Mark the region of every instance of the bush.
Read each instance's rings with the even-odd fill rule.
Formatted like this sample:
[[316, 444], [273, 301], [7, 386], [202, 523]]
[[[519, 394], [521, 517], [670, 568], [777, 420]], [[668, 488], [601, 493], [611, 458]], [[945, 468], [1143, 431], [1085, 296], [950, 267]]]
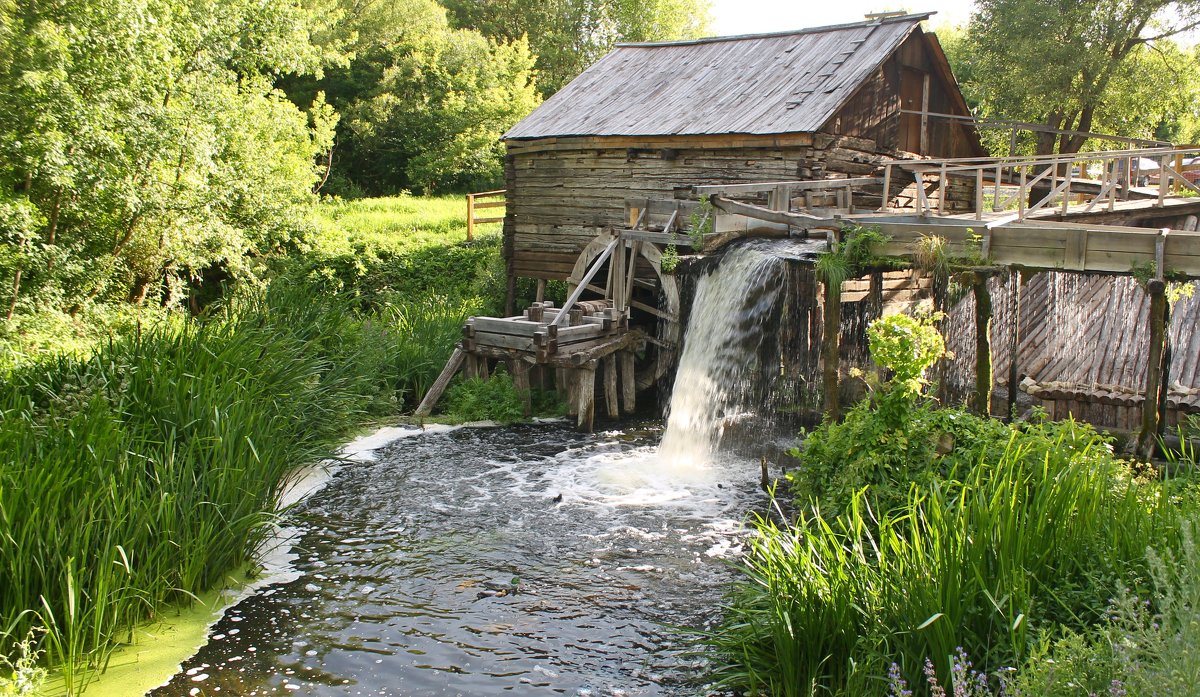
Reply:
[[1194, 651], [1200, 640], [1200, 579], [1196, 574], [1200, 561], [1194, 538], [1192, 520], [1183, 524], [1180, 537], [1182, 543], [1176, 551], [1149, 552], [1149, 566], [1153, 589], [1146, 600], [1141, 600], [1128, 589], [1120, 589], [1103, 621], [1096, 626], [1081, 632], [1067, 630], [1058, 635], [1048, 633], [1038, 649], [1009, 682], [1008, 692], [1015, 697], [1066, 697], [1079, 694], [1101, 694], [1116, 697], [1135, 694], [1139, 697], [1193, 695], [1200, 694], [1200, 660]]

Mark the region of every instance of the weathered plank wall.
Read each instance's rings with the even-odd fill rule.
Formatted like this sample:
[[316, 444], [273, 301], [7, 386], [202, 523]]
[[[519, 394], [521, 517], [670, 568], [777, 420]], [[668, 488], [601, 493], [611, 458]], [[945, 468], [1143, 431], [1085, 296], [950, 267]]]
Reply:
[[[714, 136], [639, 138], [560, 138], [509, 142], [506, 164], [507, 212], [505, 223], [505, 255], [515, 276], [565, 280], [582, 248], [606, 226], [623, 224], [626, 199], [672, 199], [676, 188], [689, 185], [823, 179], [876, 174], [880, 154], [874, 140], [824, 134], [794, 134], [779, 136]], [[947, 197], [962, 200], [950, 208], [956, 210], [974, 197], [969, 189], [954, 188]], [[855, 201], [865, 210], [879, 207], [879, 193]]]

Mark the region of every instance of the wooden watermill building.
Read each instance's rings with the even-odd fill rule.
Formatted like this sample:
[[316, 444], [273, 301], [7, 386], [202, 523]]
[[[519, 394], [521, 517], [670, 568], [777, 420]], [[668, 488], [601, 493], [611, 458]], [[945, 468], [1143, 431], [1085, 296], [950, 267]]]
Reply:
[[[983, 156], [977, 133], [969, 122], [928, 118], [914, 112], [936, 112], [966, 116], [970, 114], [935, 35], [920, 28], [930, 13], [881, 17], [857, 23], [776, 33], [673, 42], [619, 45], [505, 134], [508, 208], [504, 224], [504, 252], [511, 284], [516, 277], [567, 279], [585, 246], [607, 227], [623, 225], [629, 200], [669, 199], [682, 188], [694, 185], [849, 178], [875, 175], [883, 158]], [[882, 187], [855, 192], [855, 205], [878, 208]], [[955, 186], [945, 196], [955, 198]]]

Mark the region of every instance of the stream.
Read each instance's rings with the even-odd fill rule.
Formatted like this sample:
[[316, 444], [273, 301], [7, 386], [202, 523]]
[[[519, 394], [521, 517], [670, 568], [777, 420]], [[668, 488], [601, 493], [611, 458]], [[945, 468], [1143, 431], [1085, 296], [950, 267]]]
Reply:
[[268, 586], [228, 610], [212, 630], [208, 644], [167, 685], [151, 693], [157, 697], [210, 694], [397, 695], [696, 695], [701, 659], [687, 653], [688, 639], [673, 627], [705, 628], [717, 620], [722, 593], [734, 574], [726, 562], [735, 557], [745, 536], [740, 520], [765, 499], [758, 487], [759, 462], [723, 456], [719, 464], [696, 467], [659, 462], [656, 454], [661, 428], [655, 423], [590, 436], [556, 423], [500, 428], [466, 428], [402, 439], [378, 451], [376, 460], [345, 466], [326, 486], [293, 509], [286, 522], [296, 531], [292, 580]]
[[780, 241], [736, 244], [699, 278], [665, 431], [659, 423], [623, 425], [623, 430], [584, 435], [561, 422], [497, 428], [466, 428], [401, 438], [358, 463], [347, 465], [288, 514], [293, 560], [287, 574], [229, 609], [214, 627], [208, 642], [155, 697], [207, 695], [576, 695], [689, 695], [703, 693], [703, 659], [684, 630], [714, 627], [747, 532], [741, 523], [751, 510], [766, 508], [759, 460], [734, 454], [774, 449], [766, 390], [781, 373], [778, 339], [788, 257], [812, 251], [807, 242]]

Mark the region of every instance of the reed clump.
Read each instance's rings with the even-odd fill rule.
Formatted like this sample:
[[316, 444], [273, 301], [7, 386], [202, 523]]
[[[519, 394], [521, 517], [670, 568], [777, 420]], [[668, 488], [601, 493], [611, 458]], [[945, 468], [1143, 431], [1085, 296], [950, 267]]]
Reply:
[[279, 494], [299, 465], [329, 457], [348, 430], [375, 414], [395, 413], [399, 405], [415, 403], [440, 369], [452, 344], [439, 338], [457, 332], [472, 305], [435, 301], [387, 304], [382, 312], [362, 317], [351, 302], [279, 283], [265, 291], [243, 295], [200, 321], [165, 322], [110, 341], [85, 358], [65, 355], [16, 368], [0, 386], [0, 587], [0, 655], [11, 655], [20, 639], [44, 631], [41, 647], [50, 665], [60, 668], [72, 692], [80, 690], [134, 625], [221, 582], [223, 575], [247, 561], [272, 527]]
[[[923, 693], [954, 682], [957, 657], [968, 656], [994, 690], [1001, 689], [997, 675], [1019, 670], [1064, 632], [1086, 633], [1107, 620], [1113, 600], [1125, 593], [1144, 598], [1153, 584], [1155, 559], [1189, 558], [1177, 551], [1191, 545], [1183, 532], [1199, 511], [1191, 482], [1159, 480], [1155, 471], [1118, 459], [1106, 439], [1085, 425], [1044, 421], [1004, 424], [936, 408], [911, 390], [914, 382], [880, 385], [872, 402], [851, 411], [844, 424], [824, 424], [799, 451], [801, 473], [792, 482], [796, 514], [759, 517], [722, 625], [704, 638], [712, 651], [715, 683], [738, 692], [786, 696], [884, 694], [890, 681]], [[894, 399], [896, 389], [909, 390], [905, 399]]]

